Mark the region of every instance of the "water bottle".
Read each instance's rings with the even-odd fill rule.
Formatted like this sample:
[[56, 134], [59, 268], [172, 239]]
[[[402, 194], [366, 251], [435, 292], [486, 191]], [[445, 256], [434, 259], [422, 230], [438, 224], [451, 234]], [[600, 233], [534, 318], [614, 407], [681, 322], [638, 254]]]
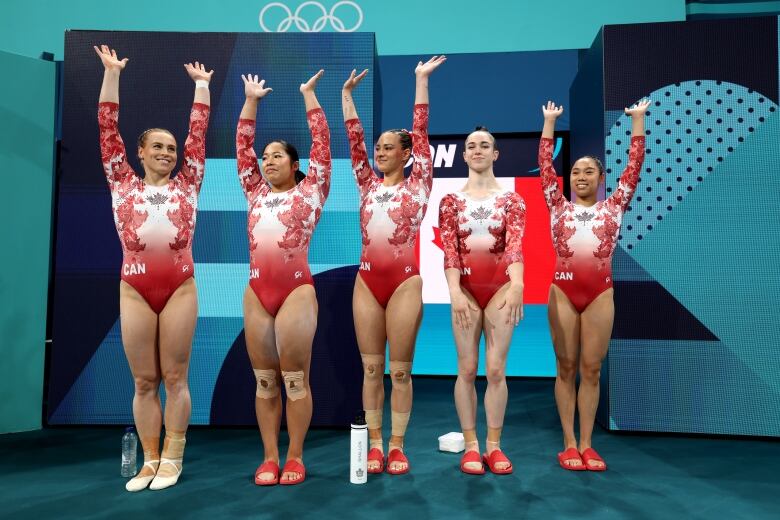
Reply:
[[367, 461], [368, 431], [364, 411], [360, 411], [351, 426], [350, 467], [350, 482], [354, 484], [363, 484], [367, 482]]
[[132, 477], [136, 475], [137, 471], [136, 463], [137, 445], [137, 436], [136, 436], [134, 427], [127, 427], [122, 438], [122, 452], [121, 475], [123, 477]]

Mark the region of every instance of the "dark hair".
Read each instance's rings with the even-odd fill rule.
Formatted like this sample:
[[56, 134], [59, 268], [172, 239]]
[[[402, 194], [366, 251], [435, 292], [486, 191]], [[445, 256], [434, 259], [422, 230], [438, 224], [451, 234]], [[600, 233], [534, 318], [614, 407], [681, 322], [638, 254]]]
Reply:
[[404, 129], [392, 129], [388, 130], [382, 133], [391, 133], [397, 135], [399, 137], [402, 150], [412, 149], [412, 139], [411, 135], [408, 130]]
[[162, 128], [149, 128], [140, 134], [138, 138], [138, 147], [142, 148], [145, 146], [148, 135], [153, 132], [163, 132], [168, 134], [175, 139], [175, 137], [169, 130]]
[[[300, 162], [298, 151], [292, 144], [280, 139], [269, 141], [265, 146], [264, 150], [271, 144], [276, 143], [280, 144], [285, 152], [290, 158], [291, 165], [296, 162]], [[300, 169], [296, 169], [294, 173], [295, 179], [296, 184], [300, 183], [306, 176]]]
[[599, 175], [604, 174], [604, 169], [603, 165], [601, 161], [598, 157], [590, 155], [586, 155], [577, 160], [584, 159], [589, 159], [593, 161], [596, 165], [599, 173]]
[[474, 128], [474, 130], [470, 133], [469, 133], [466, 139], [467, 140], [470, 135], [476, 132], [484, 132], [488, 134], [491, 138], [494, 150], [498, 150], [497, 142], [495, 138], [492, 133], [488, 130], [488, 128], [484, 126], [479, 125]]

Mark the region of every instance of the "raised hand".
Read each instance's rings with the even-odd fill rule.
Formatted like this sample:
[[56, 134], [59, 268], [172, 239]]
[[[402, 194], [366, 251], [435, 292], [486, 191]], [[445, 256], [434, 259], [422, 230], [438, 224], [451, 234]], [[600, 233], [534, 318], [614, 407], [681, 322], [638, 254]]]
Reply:
[[360, 74], [356, 75], [356, 69], [353, 69], [349, 77], [346, 81], [343, 86], [343, 90], [348, 91], [352, 91], [368, 73], [368, 69], [364, 69]]
[[193, 81], [204, 80], [210, 82], [213, 70], [207, 72], [204, 65], [196, 61], [194, 65], [191, 63], [183, 64], [188, 74]]
[[258, 75], [250, 75], [241, 75], [241, 77], [245, 86], [245, 94], [247, 98], [259, 99], [272, 92], [272, 88], [264, 88], [265, 80], [259, 80]]
[[415, 69], [415, 73], [417, 77], [427, 77], [437, 68], [446, 61], [446, 56], [442, 55], [443, 56], [434, 56], [426, 62], [419, 61]]
[[563, 106], [557, 106], [553, 101], [548, 101], [546, 107], [544, 104], [542, 107], [543, 114], [545, 119], [550, 119], [554, 120], [558, 118], [563, 112]]
[[634, 117], [643, 117], [651, 103], [650, 99], [641, 98], [638, 102], [634, 104], [629, 108], [625, 108], [625, 114]]
[[113, 70], [120, 71], [124, 69], [126, 64], [129, 60], [129, 58], [119, 59], [115, 50], [110, 48], [106, 45], [101, 45], [100, 48], [93, 46], [93, 47], [100, 58], [106, 70]]
[[301, 93], [308, 93], [306, 92], [314, 93], [317, 83], [324, 74], [324, 70], [320, 69], [319, 71], [306, 82], [301, 84], [299, 88]]

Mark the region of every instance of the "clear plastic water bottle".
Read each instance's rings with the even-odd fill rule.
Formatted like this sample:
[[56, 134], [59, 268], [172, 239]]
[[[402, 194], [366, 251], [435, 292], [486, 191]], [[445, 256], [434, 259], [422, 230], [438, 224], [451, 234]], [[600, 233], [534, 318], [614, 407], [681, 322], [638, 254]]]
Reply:
[[124, 477], [132, 477], [136, 475], [137, 471], [136, 459], [137, 453], [137, 436], [133, 427], [127, 427], [122, 438], [122, 453], [121, 476]]

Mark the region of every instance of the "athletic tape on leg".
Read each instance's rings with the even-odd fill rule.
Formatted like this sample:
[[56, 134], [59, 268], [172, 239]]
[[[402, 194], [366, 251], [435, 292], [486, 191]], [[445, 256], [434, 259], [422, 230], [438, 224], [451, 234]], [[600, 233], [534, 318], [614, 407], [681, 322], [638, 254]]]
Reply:
[[374, 410], [365, 410], [365, 417], [367, 426], [369, 430], [381, 429], [382, 423], [383, 410], [381, 408]]
[[383, 378], [384, 374], [385, 356], [377, 354], [361, 354], [364, 371], [364, 376], [368, 378]]
[[291, 401], [295, 401], [307, 397], [307, 391], [304, 382], [304, 371], [282, 371], [282, 376], [285, 384], [287, 396]]
[[273, 369], [255, 369], [253, 370], [257, 383], [256, 396], [262, 399], [270, 399], [276, 397], [280, 392], [276, 377], [277, 372]]
[[406, 431], [410, 416], [410, 412], [397, 412], [391, 410], [391, 415], [392, 429], [391, 434], [395, 437], [404, 437]]
[[390, 360], [390, 374], [394, 383], [408, 384], [411, 380], [411, 374], [412, 362], [402, 361], [396, 361]]

